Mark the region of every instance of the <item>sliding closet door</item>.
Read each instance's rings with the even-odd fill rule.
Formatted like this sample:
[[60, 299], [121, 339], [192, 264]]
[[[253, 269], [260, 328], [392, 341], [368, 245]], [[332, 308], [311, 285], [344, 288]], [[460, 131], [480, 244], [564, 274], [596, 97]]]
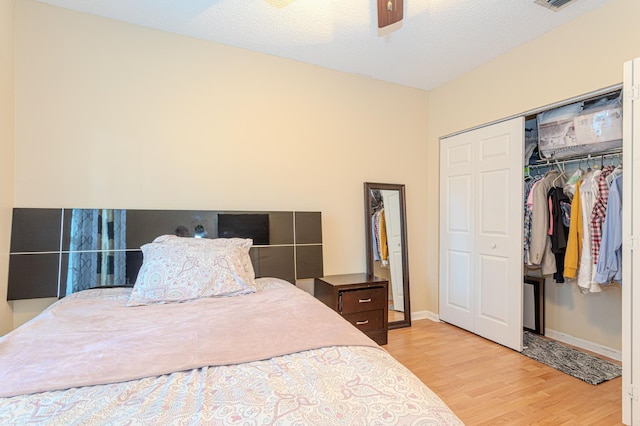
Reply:
[[522, 305], [523, 277], [522, 246], [523, 218], [523, 168], [524, 118], [519, 118], [486, 127], [477, 130], [476, 179], [477, 228], [476, 239], [477, 262], [476, 269], [476, 286], [478, 290], [476, 297], [476, 333], [518, 351], [522, 350], [523, 322]]
[[634, 265], [640, 265], [640, 244], [638, 240], [640, 233], [640, 196], [633, 196], [633, 190], [640, 187], [640, 58], [624, 64], [623, 146], [624, 156], [623, 191], [623, 228], [622, 265], [623, 269], [622, 282], [622, 356], [623, 378], [623, 423], [630, 425], [640, 423], [640, 311], [635, 313], [633, 307], [640, 308], [640, 273], [634, 273]]
[[522, 222], [523, 212], [522, 187], [524, 118], [517, 118], [441, 140], [440, 237], [440, 318], [501, 344], [519, 351], [522, 347]]
[[474, 282], [475, 258], [474, 252], [475, 240], [475, 224], [474, 215], [475, 207], [474, 184], [474, 145], [475, 135], [470, 132], [441, 140], [440, 153], [440, 264], [439, 313], [440, 319], [467, 330], [475, 331], [474, 306], [475, 295]]

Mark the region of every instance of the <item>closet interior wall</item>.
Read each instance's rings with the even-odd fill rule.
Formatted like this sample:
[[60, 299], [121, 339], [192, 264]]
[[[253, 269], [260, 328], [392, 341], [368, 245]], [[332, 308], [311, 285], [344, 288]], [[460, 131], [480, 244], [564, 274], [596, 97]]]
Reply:
[[[622, 336], [622, 321], [621, 317], [622, 303], [622, 293], [620, 284], [600, 285], [601, 293], [586, 293], [578, 287], [575, 279], [562, 279], [558, 282], [557, 277], [544, 275], [544, 328], [541, 332], [549, 337], [585, 348], [617, 360], [621, 360]], [[565, 175], [565, 179], [572, 176], [579, 168], [583, 171], [598, 169], [611, 165], [615, 167], [623, 164], [623, 151], [621, 146], [595, 153], [575, 155], [560, 159], [535, 159], [535, 152], [530, 161], [525, 158], [524, 176], [526, 180], [544, 174], [556, 169]], [[537, 119], [539, 114], [525, 116], [525, 141], [531, 132], [537, 131]], [[610, 98], [620, 94], [619, 90], [581, 100], [587, 105], [598, 102], [604, 98]], [[540, 268], [528, 267], [525, 260], [525, 276], [542, 277]]]

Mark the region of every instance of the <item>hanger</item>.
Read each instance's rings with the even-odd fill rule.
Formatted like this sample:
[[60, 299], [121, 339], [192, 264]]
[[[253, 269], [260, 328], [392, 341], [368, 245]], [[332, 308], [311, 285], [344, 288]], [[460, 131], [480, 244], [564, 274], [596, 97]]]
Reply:
[[591, 166], [589, 161], [591, 160], [591, 156], [590, 153], [587, 157], [586, 161], [587, 167], [587, 173], [591, 172], [592, 170]]
[[561, 166], [557, 159], [555, 164], [557, 167], [559, 172], [560, 172], [556, 178], [552, 181], [552, 187], [555, 187], [557, 182], [564, 177], [566, 177], [565, 169], [564, 166]]

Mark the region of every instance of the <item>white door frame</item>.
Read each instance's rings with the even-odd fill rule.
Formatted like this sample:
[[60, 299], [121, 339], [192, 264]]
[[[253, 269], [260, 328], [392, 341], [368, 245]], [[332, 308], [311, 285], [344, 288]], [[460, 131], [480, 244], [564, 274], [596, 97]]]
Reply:
[[622, 284], [622, 371], [623, 383], [622, 394], [623, 423], [630, 425], [640, 423], [640, 349], [635, 348], [640, 342], [640, 314], [634, 314], [634, 306], [640, 306], [640, 291], [635, 289], [640, 283], [640, 274], [634, 274], [634, 264], [640, 264], [640, 247], [635, 234], [640, 227], [640, 201], [640, 197], [633, 197], [633, 188], [640, 188], [640, 169], [640, 127], [640, 109], [636, 104], [640, 97], [640, 58], [624, 63], [623, 122], [623, 144], [624, 162], [623, 185], [623, 209]]

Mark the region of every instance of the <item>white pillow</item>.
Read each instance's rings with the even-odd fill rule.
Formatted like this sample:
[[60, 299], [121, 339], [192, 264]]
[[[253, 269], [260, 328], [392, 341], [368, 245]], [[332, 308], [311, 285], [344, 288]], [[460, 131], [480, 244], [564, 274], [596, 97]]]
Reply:
[[206, 297], [234, 296], [255, 292], [254, 284], [255, 274], [248, 253], [248, 248], [243, 245], [232, 244], [228, 242], [213, 245], [204, 243], [200, 239], [182, 238], [178, 241], [165, 241], [149, 243], [142, 246], [143, 256], [143, 263], [130, 297], [126, 306], [136, 306], [150, 304], [180, 302]]

